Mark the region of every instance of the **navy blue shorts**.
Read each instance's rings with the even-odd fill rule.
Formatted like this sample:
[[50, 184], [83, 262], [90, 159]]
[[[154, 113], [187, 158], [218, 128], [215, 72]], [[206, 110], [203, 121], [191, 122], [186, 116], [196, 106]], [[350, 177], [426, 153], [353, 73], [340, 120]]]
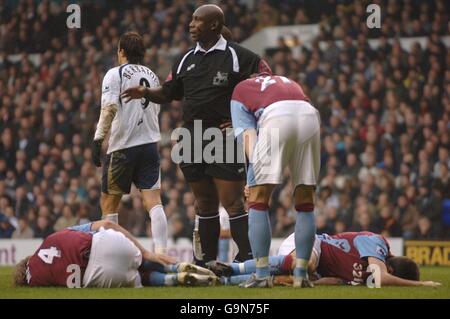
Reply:
[[115, 195], [128, 194], [131, 189], [131, 184], [134, 183], [137, 188], [141, 190], [146, 189], [159, 189], [160, 181], [160, 158], [156, 143], [150, 143], [119, 150], [108, 154], [103, 164], [102, 187], [102, 192], [108, 194]]

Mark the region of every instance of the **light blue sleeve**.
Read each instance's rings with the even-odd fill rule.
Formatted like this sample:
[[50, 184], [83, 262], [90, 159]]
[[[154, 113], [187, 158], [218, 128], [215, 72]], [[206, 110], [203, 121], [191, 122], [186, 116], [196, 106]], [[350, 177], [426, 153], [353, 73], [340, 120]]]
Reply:
[[80, 225], [79, 225], [68, 227], [68, 229], [82, 232], [89, 233], [93, 233], [93, 230], [92, 232], [91, 227], [93, 223], [91, 222], [92, 223], [88, 223]]
[[257, 122], [256, 118], [254, 114], [248, 110], [246, 106], [240, 102], [236, 100], [231, 100], [231, 111], [232, 123], [234, 130], [235, 138], [242, 134], [244, 130], [252, 128], [255, 129], [257, 128]]
[[372, 235], [373, 236], [365, 235], [361, 235], [354, 238], [354, 245], [356, 249], [357, 249], [359, 253], [361, 258], [374, 257], [384, 262], [388, 254], [388, 247], [386, 243], [380, 236]]

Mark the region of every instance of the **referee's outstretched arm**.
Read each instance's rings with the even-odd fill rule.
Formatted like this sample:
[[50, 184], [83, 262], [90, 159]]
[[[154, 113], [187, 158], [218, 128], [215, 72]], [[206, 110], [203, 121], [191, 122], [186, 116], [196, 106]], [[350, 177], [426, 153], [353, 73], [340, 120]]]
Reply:
[[168, 96], [165, 93], [162, 86], [157, 87], [153, 88], [148, 88], [144, 86], [137, 86], [128, 89], [124, 91], [121, 95], [125, 102], [128, 102], [133, 99], [138, 99], [145, 98], [150, 100], [151, 102], [159, 104], [168, 103], [173, 100]]

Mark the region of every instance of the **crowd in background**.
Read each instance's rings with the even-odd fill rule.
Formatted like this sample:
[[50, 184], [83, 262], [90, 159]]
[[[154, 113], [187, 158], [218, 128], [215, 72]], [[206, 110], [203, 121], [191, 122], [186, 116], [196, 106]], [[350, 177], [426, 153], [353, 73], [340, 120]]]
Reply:
[[[240, 42], [265, 26], [319, 23], [321, 32], [310, 47], [303, 46], [299, 38], [280, 37], [278, 47], [270, 49], [266, 57], [275, 74], [288, 76], [301, 84], [322, 116], [322, 165], [320, 181], [317, 189], [316, 220], [318, 234], [367, 230], [408, 239], [450, 238], [448, 213], [450, 197], [450, 55], [440, 36], [449, 35], [449, 4], [445, 1], [371, 1], [383, 7], [382, 29], [368, 29], [365, 22], [367, 1], [307, 0], [255, 1], [255, 7], [250, 8], [236, 0], [219, 2], [235, 41]], [[169, 73], [173, 59], [192, 46], [187, 29], [194, 8], [206, 1], [173, 0], [109, 1], [82, 2], [82, 29], [66, 29], [66, 1], [0, 0], [0, 238], [41, 238], [68, 226], [99, 219], [101, 215], [99, 206], [101, 171], [92, 164], [90, 146], [99, 113], [102, 77], [115, 64], [118, 39], [123, 32], [133, 30], [142, 33], [147, 50], [144, 61], [163, 81]], [[160, 145], [163, 200], [171, 238], [191, 237], [195, 217], [194, 199], [180, 170], [171, 160], [171, 130], [181, 125], [182, 103], [175, 101], [161, 107], [160, 124], [162, 138]], [[296, 215], [292, 200], [293, 188], [286, 173], [286, 180], [274, 193], [270, 207], [273, 237], [284, 237], [293, 232]], [[151, 236], [148, 215], [142, 206], [139, 193], [134, 190], [122, 200], [118, 221], [137, 236]], [[426, 46], [414, 43], [410, 51], [403, 49], [396, 37], [426, 36]], [[379, 38], [378, 48], [368, 44], [369, 38]]]

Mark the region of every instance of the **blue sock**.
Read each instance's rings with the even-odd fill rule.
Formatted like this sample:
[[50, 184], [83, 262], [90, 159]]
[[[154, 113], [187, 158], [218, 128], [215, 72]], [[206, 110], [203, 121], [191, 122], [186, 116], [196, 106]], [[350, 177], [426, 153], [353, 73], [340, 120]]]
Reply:
[[256, 263], [255, 259], [251, 259], [241, 263], [231, 263], [230, 266], [232, 267], [233, 271], [233, 275], [237, 275], [250, 274], [255, 272], [256, 270]]
[[175, 286], [177, 283], [177, 275], [175, 274], [168, 274], [157, 272], [151, 272], [149, 275], [149, 282], [151, 286]]
[[225, 285], [237, 285], [241, 283], [245, 282], [252, 276], [249, 274], [244, 274], [246, 275], [241, 275], [233, 276], [225, 278]]
[[[300, 277], [307, 278], [307, 262], [310, 258], [315, 239], [315, 219], [314, 212], [312, 211], [310, 212], [298, 212], [296, 221], [295, 230], [295, 239], [296, 255], [297, 261], [296, 260], [296, 266], [294, 270], [294, 276], [298, 276]], [[306, 261], [306, 263], [300, 266], [297, 262], [299, 259]]]
[[266, 257], [268, 259], [271, 241], [271, 231], [268, 213], [268, 210], [258, 210], [254, 208], [249, 208], [249, 239], [252, 250], [253, 255], [256, 260], [256, 276], [259, 278], [265, 277], [270, 275], [269, 265], [267, 259], [267, 265], [261, 266], [257, 264], [263, 262]]
[[286, 257], [286, 256], [279, 255], [277, 256], [270, 256], [269, 259], [270, 273], [273, 275], [277, 275], [282, 274], [282, 270], [281, 268]]
[[255, 259], [251, 259], [241, 263], [231, 263], [230, 266], [232, 267], [233, 271], [233, 275], [239, 275], [250, 274], [256, 272], [256, 261]]
[[177, 269], [179, 263], [175, 264], [170, 264], [165, 266], [165, 272], [168, 273], [176, 273], [178, 272]]
[[230, 243], [230, 239], [228, 238], [222, 238], [224, 239], [219, 239], [218, 259], [219, 261], [224, 262], [228, 262], [229, 257], [228, 256]]
[[[251, 259], [246, 261], [242, 263], [231, 263], [230, 266], [232, 267], [233, 271], [233, 275], [239, 275], [250, 274], [255, 273], [257, 269], [256, 265], [256, 261], [255, 259]], [[286, 256], [280, 256], [282, 255], [278, 256], [270, 256], [269, 259], [269, 269], [271, 274], [281, 274], [281, 267]]]

